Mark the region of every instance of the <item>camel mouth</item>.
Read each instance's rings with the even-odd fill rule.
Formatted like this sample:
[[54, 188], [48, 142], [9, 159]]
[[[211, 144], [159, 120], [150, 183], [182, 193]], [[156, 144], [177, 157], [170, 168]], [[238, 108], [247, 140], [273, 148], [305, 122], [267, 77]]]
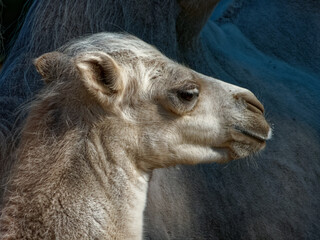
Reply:
[[225, 144], [229, 147], [230, 153], [230, 158], [231, 160], [243, 158], [254, 154], [264, 149], [266, 145], [266, 141], [270, 139], [272, 135], [272, 131], [270, 127], [266, 126], [262, 128], [252, 129], [246, 129], [238, 126], [233, 128], [234, 131], [231, 132], [232, 139]]
[[246, 136], [259, 142], [264, 143], [272, 137], [272, 132], [271, 128], [269, 128], [268, 133], [264, 136], [259, 133], [258, 133], [244, 129], [240, 127], [235, 126], [235, 130], [236, 130], [242, 134]]

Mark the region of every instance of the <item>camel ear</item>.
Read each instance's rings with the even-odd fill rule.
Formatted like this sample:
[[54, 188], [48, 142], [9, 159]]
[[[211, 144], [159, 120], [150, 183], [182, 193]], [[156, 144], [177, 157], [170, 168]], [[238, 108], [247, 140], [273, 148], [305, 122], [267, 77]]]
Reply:
[[34, 60], [34, 64], [38, 72], [39, 72], [43, 79], [45, 83], [50, 83], [55, 77], [55, 72], [57, 68], [65, 57], [66, 56], [62, 53], [58, 52], [50, 52], [42, 55]]
[[80, 72], [83, 81], [88, 89], [100, 98], [104, 98], [116, 95], [122, 91], [123, 87], [123, 82], [121, 76], [121, 69], [120, 67], [111, 56], [103, 52], [98, 51], [96, 52], [89, 52], [76, 58], [75, 60], [76, 66]]

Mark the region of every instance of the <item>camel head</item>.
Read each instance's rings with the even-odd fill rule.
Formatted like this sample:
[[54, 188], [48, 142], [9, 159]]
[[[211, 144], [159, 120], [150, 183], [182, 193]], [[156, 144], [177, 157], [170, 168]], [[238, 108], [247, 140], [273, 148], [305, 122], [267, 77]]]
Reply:
[[72, 116], [79, 114], [79, 118], [86, 118], [86, 122], [101, 135], [105, 137], [105, 144], [119, 143], [135, 160], [137, 167], [144, 170], [170, 166], [178, 164], [191, 164], [215, 162], [220, 163], [249, 156], [262, 150], [271, 136], [271, 129], [264, 117], [264, 107], [250, 91], [198, 73], [167, 58], [152, 46], [130, 35], [110, 33], [100, 33], [71, 43], [54, 52], [45, 54], [34, 61], [38, 71], [48, 83], [48, 91], [55, 91], [56, 98], [64, 99], [57, 101], [62, 108], [76, 108]]

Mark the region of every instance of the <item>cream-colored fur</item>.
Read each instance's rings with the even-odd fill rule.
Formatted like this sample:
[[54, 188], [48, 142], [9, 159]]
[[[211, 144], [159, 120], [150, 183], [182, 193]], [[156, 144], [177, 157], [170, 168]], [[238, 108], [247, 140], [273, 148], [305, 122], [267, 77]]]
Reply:
[[142, 239], [143, 223], [143, 213], [150, 174], [153, 169], [172, 166], [179, 164], [193, 164], [213, 162], [225, 162], [238, 158], [245, 157], [264, 148], [265, 142], [271, 136], [271, 130], [263, 115], [263, 107], [253, 94], [249, 91], [197, 73], [168, 59], [153, 47], [130, 35], [105, 33], [101, 33], [71, 43], [54, 52], [45, 54], [34, 61], [47, 86], [34, 102], [23, 129], [20, 143], [15, 155], [18, 159], [6, 191], [5, 200], [0, 219], [0, 239]]

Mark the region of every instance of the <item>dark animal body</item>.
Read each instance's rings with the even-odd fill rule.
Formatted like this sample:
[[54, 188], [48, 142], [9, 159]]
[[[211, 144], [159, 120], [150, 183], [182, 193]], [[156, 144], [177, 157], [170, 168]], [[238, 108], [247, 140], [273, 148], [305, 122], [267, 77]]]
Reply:
[[[274, 123], [275, 135], [265, 151], [255, 159], [256, 167], [246, 161], [231, 162], [227, 165], [210, 164], [193, 167], [178, 167], [167, 170], [155, 170], [149, 188], [147, 207], [145, 213], [145, 239], [320, 239], [320, 158], [320, 114], [319, 51], [320, 47], [319, 24], [319, 3], [312, 1], [296, 1], [288, 7], [287, 1], [260, 1], [256, 3], [238, 0], [231, 1], [222, 1], [199, 35], [201, 28], [212, 10], [206, 8], [208, 1], [198, 1], [197, 5], [192, 1], [144, 1], [137, 3], [129, 1], [70, 1], [35, 1], [31, 7], [17, 40], [13, 47], [1, 73], [0, 86], [0, 135], [2, 143], [1, 172], [3, 186], [8, 172], [12, 163], [5, 156], [7, 147], [3, 141], [11, 135], [16, 118], [14, 112], [18, 106], [29, 99], [43, 86], [35, 70], [31, 67], [33, 58], [59, 47], [69, 40], [83, 35], [104, 31], [127, 31], [158, 47], [165, 55], [187, 64], [192, 68], [198, 71], [250, 89], [262, 99], [270, 119]], [[203, 18], [192, 22], [192, 10], [204, 11]], [[300, 21], [306, 21], [306, 25], [300, 26]], [[254, 24], [247, 19], [256, 19]], [[210, 5], [213, 10], [215, 0]]]

